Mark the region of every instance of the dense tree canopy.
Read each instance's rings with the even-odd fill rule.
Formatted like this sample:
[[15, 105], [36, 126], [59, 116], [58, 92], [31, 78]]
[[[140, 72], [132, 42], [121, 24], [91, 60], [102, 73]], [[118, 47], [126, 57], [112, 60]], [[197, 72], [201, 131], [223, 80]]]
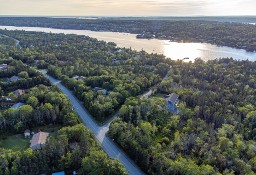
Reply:
[[[24, 150], [7, 149], [0, 146], [0, 175], [32, 175], [45, 173], [50, 174], [57, 171], [64, 171], [69, 174], [76, 170], [79, 174], [100, 174], [115, 174], [126, 175], [127, 173], [125, 169], [119, 161], [115, 159], [110, 159], [105, 152], [101, 149], [91, 133], [80, 121], [78, 117], [73, 111], [68, 99], [60, 91], [57, 87], [50, 85], [49, 81], [39, 72], [20, 61], [15, 60], [7, 55], [8, 51], [0, 49], [0, 63], [8, 64], [8, 68], [0, 71], [1, 82], [0, 83], [1, 95], [0, 126], [0, 143], [11, 135], [23, 134], [26, 129], [30, 129], [34, 131], [41, 127], [45, 128], [56, 125], [61, 129], [54, 133], [50, 133], [45, 145], [42, 149], [34, 150], [27, 148]], [[21, 102], [25, 104], [17, 109], [9, 107], [5, 110], [2, 105], [9, 102], [3, 100], [4, 96], [11, 98], [12, 103]], [[23, 94], [19, 96], [15, 96], [13, 91], [19, 88], [25, 89]], [[13, 82], [7, 82], [8, 78], [15, 75], [20, 77], [20, 80]], [[87, 166], [89, 161], [91, 166]]]
[[[13, 49], [8, 52], [9, 56], [15, 59], [30, 65], [34, 65], [40, 68], [47, 68], [49, 74], [56, 78], [63, 80], [63, 84], [73, 91], [76, 96], [83, 102], [85, 106], [94, 116], [99, 121], [103, 121], [109, 116], [113, 114], [124, 102], [127, 97], [136, 96], [147, 90], [150, 87], [160, 82], [169, 70], [170, 60], [165, 58], [163, 55], [149, 54], [143, 51], [137, 52], [130, 49], [118, 48], [112, 43], [108, 43], [84, 36], [57, 34], [50, 34], [33, 32], [15, 31], [8, 31], [2, 30], [0, 33], [7, 35], [20, 40], [21, 49]], [[21, 76], [26, 76], [24, 70], [19, 70]], [[96, 91], [95, 88], [101, 88]]]
[[[13, 152], [9, 150], [1, 150], [0, 159], [0, 174], [38, 174], [42, 172], [50, 172], [62, 170], [71, 171], [76, 168], [81, 174], [126, 174], [124, 169], [117, 160], [109, 159], [105, 153], [100, 149], [89, 131], [81, 124], [65, 96], [55, 87], [50, 85], [48, 81], [38, 72], [29, 66], [46, 69], [50, 75], [62, 80], [63, 84], [70, 89], [84, 104], [97, 120], [104, 121], [121, 107], [118, 113], [118, 117], [110, 126], [109, 135], [147, 174], [189, 174], [193, 175], [222, 174], [226, 175], [237, 174], [256, 174], [256, 153], [255, 149], [256, 125], [255, 62], [243, 61], [236, 61], [232, 59], [223, 59], [204, 62], [200, 59], [196, 59], [194, 63], [187, 63], [167, 59], [162, 55], [150, 54], [117, 47], [112, 43], [107, 43], [84, 36], [58, 34], [0, 30], [1, 34], [20, 40], [20, 47], [0, 48], [0, 63], [8, 64], [8, 69], [0, 72], [1, 95], [13, 95], [13, 91], [20, 87], [29, 90], [26, 94], [15, 99], [26, 104], [18, 109], [5, 109], [0, 112], [0, 130], [16, 133], [31, 127], [55, 124], [63, 126], [55, 136], [50, 137], [44, 149], [39, 151], [30, 150]], [[160, 97], [144, 98], [136, 97], [152, 86], [156, 87], [158, 93], [165, 94], [176, 92], [180, 96], [179, 113], [174, 115], [167, 112], [165, 108], [166, 99]], [[21, 78], [14, 83], [5, 80], [17, 74]], [[200, 32], [200, 23], [196, 22], [194, 28]], [[190, 38], [194, 33], [186, 34], [180, 38], [188, 36], [187, 40], [194, 40]], [[250, 36], [253, 48], [254, 39], [249, 32], [247, 37]], [[231, 24], [240, 31], [239, 24]], [[241, 36], [246, 33], [247, 29], [242, 29]], [[217, 30], [209, 24], [210, 31]], [[172, 25], [178, 25], [177, 30], [181, 27], [178, 22]], [[228, 32], [229, 28], [224, 28], [224, 33]]]
[[180, 113], [177, 115], [168, 114], [163, 106], [167, 102], [162, 98], [156, 97], [148, 99], [131, 99], [127, 100], [120, 110], [119, 114], [120, 118], [111, 124], [109, 134], [144, 170], [150, 174], [252, 174], [256, 174], [255, 163], [255, 159], [256, 153], [255, 148], [255, 104], [256, 99], [255, 82], [255, 63], [247, 61], [237, 61], [230, 59], [224, 59], [205, 62], [199, 59], [192, 63], [185, 63], [175, 62], [172, 67], [169, 73], [170, 76], [161, 83], [158, 87], [158, 91], [166, 94], [174, 92], [180, 94], [181, 101], [179, 104]]

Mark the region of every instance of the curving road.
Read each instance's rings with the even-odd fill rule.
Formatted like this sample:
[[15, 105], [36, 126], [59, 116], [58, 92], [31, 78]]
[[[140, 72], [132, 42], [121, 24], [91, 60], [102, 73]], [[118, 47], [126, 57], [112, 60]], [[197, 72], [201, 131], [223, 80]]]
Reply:
[[14, 41], [15, 39], [15, 43], [16, 47], [18, 47], [20, 50], [22, 48], [20, 44], [20, 41], [16, 39], [9, 36], [0, 34], [0, 36], [1, 36], [13, 39]]
[[85, 125], [92, 131], [95, 137], [99, 142], [102, 147], [108, 155], [112, 158], [116, 158], [120, 160], [120, 161], [124, 166], [130, 175], [137, 175], [144, 174], [133, 162], [130, 158], [127, 157], [123, 151], [114, 144], [114, 142], [105, 134], [108, 132], [110, 123], [113, 121], [111, 119], [109, 122], [102, 126], [100, 126], [93, 120], [91, 116], [83, 106], [79, 100], [72, 94], [72, 92], [62, 85], [60, 81], [55, 79], [44, 72], [42, 72], [50, 81], [52, 83], [58, 87], [67, 97], [70, 101], [73, 108], [80, 117]]

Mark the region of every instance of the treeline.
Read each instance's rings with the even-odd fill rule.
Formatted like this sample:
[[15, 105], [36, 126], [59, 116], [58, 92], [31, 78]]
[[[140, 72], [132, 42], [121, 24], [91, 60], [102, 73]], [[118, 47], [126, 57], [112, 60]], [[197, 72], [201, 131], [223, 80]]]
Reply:
[[[180, 20], [177, 18], [176, 20], [162, 19], [134, 19], [108, 18], [93, 20], [86, 19], [62, 18], [29, 17], [1, 17], [0, 25], [23, 26], [34, 27], [44, 27], [64, 29], [72, 29], [85, 30], [102, 31], [125, 32], [139, 34], [138, 36], [144, 38], [149, 38], [170, 39], [175, 41], [194, 42], [204, 42], [223, 46], [227, 46], [246, 50], [252, 52], [256, 50], [256, 41], [255, 36], [256, 30], [256, 26], [247, 24], [238, 23], [197, 20]], [[222, 19], [215, 19], [220, 21]]]
[[163, 93], [168, 94], [174, 92], [179, 93], [181, 102], [178, 105], [180, 112], [178, 115], [168, 114], [164, 107], [166, 102], [163, 98], [137, 99], [133, 99], [127, 100], [121, 109], [119, 114], [120, 118], [111, 124], [109, 134], [135, 161], [146, 172], [150, 174], [220, 174], [228, 175], [243, 174], [256, 174], [256, 151], [254, 150], [255, 140], [255, 119], [256, 115], [255, 108], [255, 78], [255, 63], [247, 61], [237, 61], [230, 59], [224, 59], [205, 62], [199, 59], [193, 63], [187, 63], [175, 62], [169, 74], [170, 76], [159, 85], [158, 90]]

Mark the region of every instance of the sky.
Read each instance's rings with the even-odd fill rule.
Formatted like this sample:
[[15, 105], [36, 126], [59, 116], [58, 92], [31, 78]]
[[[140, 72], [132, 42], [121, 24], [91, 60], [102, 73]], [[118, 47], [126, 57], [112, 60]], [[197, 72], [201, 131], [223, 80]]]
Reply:
[[37, 16], [219, 16], [242, 15], [256, 15], [256, 0], [0, 0], [0, 15], [14, 15]]

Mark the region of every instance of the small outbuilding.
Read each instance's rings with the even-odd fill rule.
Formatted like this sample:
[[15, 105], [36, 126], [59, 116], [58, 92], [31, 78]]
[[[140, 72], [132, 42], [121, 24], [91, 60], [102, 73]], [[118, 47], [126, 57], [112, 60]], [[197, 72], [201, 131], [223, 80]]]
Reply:
[[25, 138], [29, 138], [31, 134], [29, 129], [28, 129], [24, 131], [24, 136]]

